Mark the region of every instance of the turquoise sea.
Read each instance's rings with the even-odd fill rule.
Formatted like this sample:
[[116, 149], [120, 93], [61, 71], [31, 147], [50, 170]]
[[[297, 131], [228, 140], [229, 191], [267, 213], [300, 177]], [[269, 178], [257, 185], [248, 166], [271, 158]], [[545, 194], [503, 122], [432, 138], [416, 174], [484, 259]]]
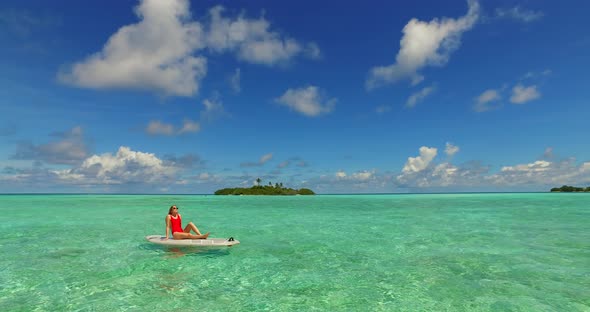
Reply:
[[[590, 194], [513, 193], [508, 194], [334, 195], [275, 197], [262, 196], [162, 195], [0, 195], [0, 311], [428, 311], [590, 311]], [[184, 224], [192, 220], [201, 230], [212, 232], [211, 237], [236, 237], [241, 245], [222, 250], [168, 249], [147, 243], [143, 237], [150, 234], [164, 234], [164, 219], [171, 204], [179, 205]]]

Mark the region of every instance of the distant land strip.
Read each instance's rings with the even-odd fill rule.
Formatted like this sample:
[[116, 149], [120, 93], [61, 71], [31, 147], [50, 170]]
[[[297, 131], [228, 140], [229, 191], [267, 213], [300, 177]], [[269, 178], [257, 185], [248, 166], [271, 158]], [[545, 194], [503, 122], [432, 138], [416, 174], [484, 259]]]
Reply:
[[577, 187], [565, 185], [561, 186], [563, 187], [556, 188], [553, 188], [549, 191], [554, 192], [590, 192], [590, 187], [582, 188], [584, 187]]
[[260, 186], [260, 179], [257, 179], [257, 185], [247, 188], [226, 188], [220, 189], [214, 192], [215, 195], [315, 195], [315, 192], [307, 188], [295, 189], [284, 187], [282, 183], [277, 183], [273, 186], [269, 181], [269, 185]]

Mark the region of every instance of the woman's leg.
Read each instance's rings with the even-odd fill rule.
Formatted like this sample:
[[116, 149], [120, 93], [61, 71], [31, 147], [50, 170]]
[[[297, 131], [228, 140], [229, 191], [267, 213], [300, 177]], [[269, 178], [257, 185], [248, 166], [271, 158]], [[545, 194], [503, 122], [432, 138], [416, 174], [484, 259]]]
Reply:
[[190, 233], [180, 232], [176, 232], [174, 233], [173, 234], [173, 238], [177, 240], [186, 239], [206, 239], [209, 235], [209, 233], [207, 233], [203, 235], [194, 235]]
[[189, 222], [187, 226], [184, 229], [184, 233], [190, 233], [191, 229], [192, 230], [198, 235], [202, 235], [202, 234], [195, 225], [191, 222]]

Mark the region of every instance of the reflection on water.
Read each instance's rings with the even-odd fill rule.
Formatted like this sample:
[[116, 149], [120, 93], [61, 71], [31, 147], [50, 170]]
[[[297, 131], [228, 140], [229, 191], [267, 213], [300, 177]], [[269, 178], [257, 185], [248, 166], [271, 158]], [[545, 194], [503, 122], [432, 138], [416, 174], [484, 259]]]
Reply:
[[190, 246], [185, 247], [169, 246], [163, 246], [151, 244], [143, 244], [138, 247], [145, 250], [149, 250], [157, 252], [162, 253], [165, 258], [177, 258], [185, 256], [212, 257], [225, 256], [230, 254], [231, 247], [206, 247], [198, 246], [200, 247]]

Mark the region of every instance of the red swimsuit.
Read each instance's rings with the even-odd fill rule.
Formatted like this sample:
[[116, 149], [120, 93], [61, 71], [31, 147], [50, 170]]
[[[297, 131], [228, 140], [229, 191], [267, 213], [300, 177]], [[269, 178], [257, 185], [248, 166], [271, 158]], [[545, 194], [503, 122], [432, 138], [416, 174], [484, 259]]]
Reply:
[[172, 229], [172, 234], [174, 234], [176, 232], [184, 232], [181, 223], [181, 218], [179, 214], [176, 219], [171, 216], [170, 217]]

